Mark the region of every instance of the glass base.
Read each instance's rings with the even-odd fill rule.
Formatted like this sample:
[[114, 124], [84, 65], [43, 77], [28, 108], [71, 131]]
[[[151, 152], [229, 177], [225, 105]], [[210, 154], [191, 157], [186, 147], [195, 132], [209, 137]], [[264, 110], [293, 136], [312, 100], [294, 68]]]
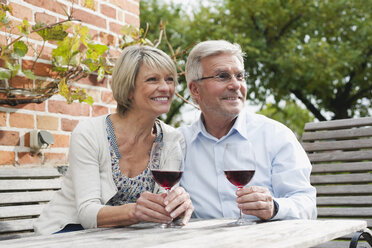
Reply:
[[228, 226], [238, 226], [251, 225], [255, 225], [256, 223], [255, 221], [247, 219], [241, 218], [240, 218], [234, 222], [228, 224]]
[[180, 224], [180, 222], [175, 221], [177, 222], [175, 222], [173, 221], [169, 223], [163, 223], [159, 225], [157, 225], [157, 227], [162, 229], [175, 228], [181, 228], [184, 226]]

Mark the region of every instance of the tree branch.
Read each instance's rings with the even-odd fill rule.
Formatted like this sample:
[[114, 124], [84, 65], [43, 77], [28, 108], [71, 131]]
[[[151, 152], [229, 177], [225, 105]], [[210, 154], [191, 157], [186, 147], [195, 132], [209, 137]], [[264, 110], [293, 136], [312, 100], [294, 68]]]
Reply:
[[290, 90], [290, 92], [294, 94], [307, 108], [319, 121], [325, 121], [327, 120], [313, 104], [304, 96], [303, 95], [299, 90]]

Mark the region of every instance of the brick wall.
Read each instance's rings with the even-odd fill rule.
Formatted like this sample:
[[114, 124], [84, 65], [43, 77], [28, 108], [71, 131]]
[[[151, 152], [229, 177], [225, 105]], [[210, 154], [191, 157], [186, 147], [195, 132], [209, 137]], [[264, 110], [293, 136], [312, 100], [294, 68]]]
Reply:
[[[75, 85], [81, 88], [85, 88], [94, 100], [93, 106], [77, 103], [67, 104], [63, 97], [57, 95], [40, 104], [26, 104], [13, 107], [6, 105], [0, 105], [0, 166], [49, 166], [66, 165], [67, 163], [70, 134], [79, 121], [88, 118], [114, 112], [116, 107], [109, 86], [110, 77], [97, 82], [97, 75], [92, 75], [79, 81]], [[74, 17], [82, 20], [83, 24], [90, 28], [90, 32], [96, 41], [113, 47], [117, 46], [121, 35], [121, 28], [123, 24], [132, 24], [139, 27], [139, 0], [94, 0], [95, 11], [85, 7], [85, 0], [74, 0]], [[1, 3], [10, 3], [13, 9], [13, 15], [10, 19], [15, 22], [21, 22], [24, 17], [32, 24], [41, 21], [45, 23], [51, 23], [65, 19], [65, 15], [59, 6], [63, 5], [67, 9], [71, 8], [71, 1], [67, 0], [0, 0]], [[41, 150], [37, 154], [30, 151], [30, 133], [32, 129], [45, 130], [51, 132], [56, 142], [50, 148]], [[49, 44], [45, 49], [38, 66], [38, 75], [47, 76], [50, 68], [50, 53], [54, 46]], [[5, 34], [0, 30], [0, 42], [3, 43]], [[34, 43], [39, 50], [41, 45], [34, 36]], [[27, 61], [22, 65], [27, 67]], [[32, 58], [33, 54], [27, 54]]]

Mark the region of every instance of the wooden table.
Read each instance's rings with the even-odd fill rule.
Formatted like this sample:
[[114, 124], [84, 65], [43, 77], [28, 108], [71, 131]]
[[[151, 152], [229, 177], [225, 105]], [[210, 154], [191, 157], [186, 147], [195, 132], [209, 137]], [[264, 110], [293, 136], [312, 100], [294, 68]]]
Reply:
[[176, 229], [164, 229], [156, 228], [154, 223], [146, 223], [120, 228], [113, 228], [95, 229], [52, 235], [31, 237], [12, 240], [0, 241], [0, 247], [36, 247], [40, 248], [47, 247], [87, 247], [91, 248], [100, 247], [106, 248], [111, 247], [154, 247], [158, 248], [207, 247], [240, 247], [244, 248], [251, 247], [297, 247], [302, 248], [309, 247], [326, 242], [335, 238], [361, 230], [366, 229], [366, 222], [361, 220], [295, 220], [275, 221], [259, 223], [254, 225], [233, 227], [226, 225], [232, 222], [232, 219], [215, 219], [211, 220], [198, 220], [190, 222], [187, 226]]

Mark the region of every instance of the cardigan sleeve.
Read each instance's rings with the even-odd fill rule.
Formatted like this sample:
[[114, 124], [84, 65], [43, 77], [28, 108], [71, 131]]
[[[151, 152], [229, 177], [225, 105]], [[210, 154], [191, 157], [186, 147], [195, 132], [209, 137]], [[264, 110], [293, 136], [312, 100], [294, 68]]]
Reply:
[[78, 214], [78, 218], [80, 222], [85, 229], [93, 228], [97, 228], [97, 215], [99, 210], [104, 206], [101, 200], [101, 185], [99, 159], [99, 143], [93, 138], [95, 137], [94, 130], [98, 131], [94, 128], [86, 124], [84, 125], [79, 125], [74, 131], [71, 136], [71, 141], [69, 153], [69, 165], [71, 170], [75, 196], [75, 202]]

